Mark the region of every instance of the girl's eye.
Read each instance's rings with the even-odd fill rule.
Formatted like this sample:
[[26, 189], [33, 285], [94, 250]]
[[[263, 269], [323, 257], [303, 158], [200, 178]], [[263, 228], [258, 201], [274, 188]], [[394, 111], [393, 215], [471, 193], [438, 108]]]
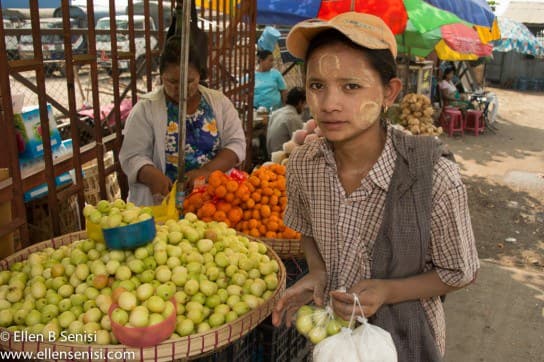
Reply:
[[309, 88], [315, 90], [319, 90], [323, 88], [323, 84], [317, 82], [313, 82], [309, 84]]
[[348, 90], [353, 90], [361, 88], [362, 87], [358, 84], [353, 83], [349, 83], [345, 85], [345, 88]]

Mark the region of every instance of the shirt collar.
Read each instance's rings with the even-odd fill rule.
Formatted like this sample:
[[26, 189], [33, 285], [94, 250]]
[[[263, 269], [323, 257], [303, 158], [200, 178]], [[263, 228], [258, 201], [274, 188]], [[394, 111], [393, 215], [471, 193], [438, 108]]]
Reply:
[[[386, 140], [383, 151], [377, 161], [372, 168], [367, 176], [372, 182], [385, 191], [387, 190], [395, 168], [396, 154], [392, 140], [392, 127], [387, 125], [387, 131]], [[312, 148], [309, 154], [310, 160], [319, 157], [323, 157], [326, 164], [336, 170], [336, 164], [331, 144], [325, 138], [320, 138], [318, 147]]]

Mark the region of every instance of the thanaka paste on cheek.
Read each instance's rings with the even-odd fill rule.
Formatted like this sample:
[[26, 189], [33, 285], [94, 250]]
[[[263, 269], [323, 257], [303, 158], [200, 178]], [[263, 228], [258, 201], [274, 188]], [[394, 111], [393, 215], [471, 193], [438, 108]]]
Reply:
[[356, 119], [359, 119], [365, 123], [365, 125], [369, 126], [375, 123], [378, 119], [380, 112], [380, 107], [377, 102], [372, 101], [368, 101], [362, 103], [359, 109], [359, 113], [355, 115]]

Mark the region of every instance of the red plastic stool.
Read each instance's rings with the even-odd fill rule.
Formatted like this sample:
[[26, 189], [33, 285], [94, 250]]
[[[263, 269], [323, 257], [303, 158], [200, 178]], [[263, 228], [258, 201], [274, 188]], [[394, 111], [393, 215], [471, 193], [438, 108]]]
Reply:
[[449, 136], [453, 136], [454, 131], [461, 132], [462, 136], [464, 133], [463, 116], [461, 111], [459, 109], [447, 107], [442, 110], [442, 126], [444, 130], [446, 130]]
[[485, 131], [485, 123], [483, 117], [483, 112], [479, 110], [467, 110], [466, 115], [464, 129], [474, 131], [476, 137], [481, 132]]

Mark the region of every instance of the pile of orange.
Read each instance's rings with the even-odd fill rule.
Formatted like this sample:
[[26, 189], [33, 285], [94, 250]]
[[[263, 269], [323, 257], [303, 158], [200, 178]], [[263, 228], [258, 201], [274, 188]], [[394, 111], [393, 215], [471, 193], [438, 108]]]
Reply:
[[285, 166], [277, 164], [270, 164], [257, 169], [243, 181], [236, 180], [220, 171], [213, 171], [209, 177], [206, 188], [193, 193], [184, 201], [184, 212], [194, 212], [202, 221], [222, 221], [239, 231], [255, 237], [263, 237], [285, 239], [299, 239], [301, 235], [283, 224], [283, 214], [287, 204], [285, 170]]

